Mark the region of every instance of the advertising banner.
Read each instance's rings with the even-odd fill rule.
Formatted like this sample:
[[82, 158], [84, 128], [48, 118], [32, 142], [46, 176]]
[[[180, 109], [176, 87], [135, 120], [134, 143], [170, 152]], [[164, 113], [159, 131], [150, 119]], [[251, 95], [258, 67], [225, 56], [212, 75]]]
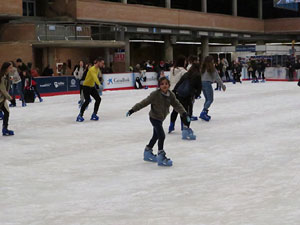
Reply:
[[79, 90], [79, 81], [74, 78], [76, 77], [72, 76], [68, 76], [67, 79], [67, 90], [70, 91], [74, 91]]
[[283, 80], [287, 79], [287, 72], [285, 67], [267, 67], [265, 70], [265, 77], [268, 79], [276, 79]]
[[132, 73], [121, 73], [117, 74], [103, 74], [103, 85], [104, 89], [113, 89], [124, 88], [128, 88], [133, 87], [133, 77]]

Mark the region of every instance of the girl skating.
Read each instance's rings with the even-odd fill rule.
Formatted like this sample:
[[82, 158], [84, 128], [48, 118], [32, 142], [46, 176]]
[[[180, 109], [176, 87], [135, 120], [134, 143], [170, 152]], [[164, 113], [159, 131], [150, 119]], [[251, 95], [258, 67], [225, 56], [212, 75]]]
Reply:
[[[149, 113], [150, 121], [153, 127], [153, 135], [150, 141], [146, 147], [144, 151], [144, 161], [157, 162], [159, 166], [172, 166], [172, 160], [166, 157], [166, 152], [164, 151], [164, 147], [165, 133], [163, 127], [163, 122], [169, 113], [170, 104], [172, 105], [177, 112], [181, 114], [184, 119], [183, 121], [185, 125], [189, 125], [190, 119], [187, 114], [184, 108], [176, 98], [174, 93], [169, 90], [170, 84], [169, 80], [165, 77], [161, 77], [158, 82], [159, 88], [151, 93], [148, 97], [135, 105], [127, 112], [127, 116], [129, 116], [133, 113], [138, 111], [147, 106], [151, 103], [151, 109]], [[153, 148], [158, 139], [158, 155], [153, 154]]]

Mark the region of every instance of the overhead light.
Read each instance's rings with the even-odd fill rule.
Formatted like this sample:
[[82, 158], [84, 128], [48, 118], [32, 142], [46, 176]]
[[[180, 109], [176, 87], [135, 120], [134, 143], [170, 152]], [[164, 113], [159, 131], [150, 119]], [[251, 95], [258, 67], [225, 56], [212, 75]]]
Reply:
[[136, 43], [164, 43], [164, 41], [156, 40], [129, 40], [129, 42]]

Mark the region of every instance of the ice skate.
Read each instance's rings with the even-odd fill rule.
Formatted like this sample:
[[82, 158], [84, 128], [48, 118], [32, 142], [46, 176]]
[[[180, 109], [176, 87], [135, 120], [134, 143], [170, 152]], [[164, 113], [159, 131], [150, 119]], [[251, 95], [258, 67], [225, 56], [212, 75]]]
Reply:
[[26, 107], [27, 105], [25, 101], [22, 101], [22, 107]]
[[6, 129], [8, 128], [3, 128], [2, 131], [3, 136], [10, 136], [14, 135], [14, 131], [10, 130]]
[[84, 120], [84, 118], [79, 114], [77, 117], [76, 121], [79, 122], [83, 122]]
[[170, 133], [175, 130], [175, 126], [174, 128], [175, 124], [172, 122], [171, 121], [169, 128], [168, 133]]
[[185, 140], [196, 140], [196, 136], [193, 134], [193, 130], [190, 128], [183, 128], [182, 135], [182, 139]]
[[196, 116], [191, 116], [190, 120], [191, 118], [191, 121], [197, 121], [198, 119], [198, 117]]
[[158, 166], [172, 166], [172, 160], [166, 157], [166, 155], [165, 151], [162, 151], [158, 154], [157, 159]]
[[98, 121], [99, 119], [99, 118], [94, 112], [91, 117], [91, 120]]
[[208, 122], [211, 118], [208, 114], [207, 116], [208, 110], [203, 110], [200, 115], [199, 118], [202, 118], [200, 119], [204, 120]]
[[157, 162], [157, 157], [154, 153], [153, 155], [153, 150], [150, 148], [146, 146], [145, 150], [144, 151], [144, 161], [153, 162]]
[[39, 101], [42, 102], [43, 102], [43, 100], [40, 96]]

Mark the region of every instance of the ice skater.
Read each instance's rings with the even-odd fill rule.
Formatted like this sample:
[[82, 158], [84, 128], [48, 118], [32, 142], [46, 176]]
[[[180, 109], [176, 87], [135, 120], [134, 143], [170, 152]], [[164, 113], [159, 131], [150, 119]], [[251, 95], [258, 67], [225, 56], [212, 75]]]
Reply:
[[214, 65], [214, 60], [212, 56], [206, 56], [204, 60], [201, 70], [202, 85], [202, 89], [205, 99], [204, 107], [200, 115], [200, 118], [206, 121], [208, 121], [212, 118], [208, 115], [208, 110], [214, 99], [214, 94], [212, 86], [212, 83], [216, 81], [219, 86], [222, 87], [222, 90], [225, 91], [226, 87], [223, 83]]
[[[179, 101], [184, 107], [188, 114], [190, 118], [192, 117], [193, 107], [193, 106], [195, 99], [199, 97], [201, 93], [202, 87], [201, 77], [200, 70], [200, 64], [198, 63], [193, 63], [188, 72], [183, 75], [174, 88], [173, 92], [175, 93], [177, 98]], [[182, 132], [182, 138], [185, 139], [189, 139], [194, 140], [197, 138], [196, 137], [191, 130], [187, 136], [185, 127], [183, 125], [183, 121], [181, 116]], [[175, 122], [171, 117], [171, 122], [169, 127], [174, 127]], [[188, 128], [189, 126], [191, 124], [188, 124]]]
[[79, 85], [80, 89], [80, 101], [79, 99], [78, 103], [81, 107], [84, 101], [83, 89], [83, 85], [84, 79], [82, 80], [83, 75], [85, 71], [86, 66], [85, 65], [84, 61], [82, 60], [80, 60], [78, 66], [77, 64], [74, 68], [73, 76], [74, 76], [76, 80], [78, 80]]
[[8, 130], [9, 112], [9, 107], [7, 103], [7, 100], [11, 101], [12, 99], [13, 98], [9, 95], [10, 83], [10, 79], [9, 75], [13, 68], [12, 69], [12, 64], [8, 62], [4, 62], [2, 66], [0, 72], [0, 111], [2, 111], [4, 115], [3, 116], [3, 125], [2, 132], [3, 136], [9, 136], [14, 135], [14, 132], [12, 130]]
[[97, 58], [94, 63], [94, 67], [93, 65], [88, 71], [85, 79], [83, 83], [84, 102], [81, 107], [79, 115], [77, 117], [76, 121], [79, 122], [83, 122], [84, 120], [83, 116], [84, 112], [90, 101], [90, 96], [91, 96], [95, 99], [94, 110], [94, 111], [90, 119], [96, 121], [100, 119], [97, 115], [101, 101], [101, 98], [97, 89], [99, 89], [100, 82], [98, 78], [98, 75], [100, 71], [100, 69], [104, 64], [104, 59], [100, 58]]
[[[150, 121], [153, 127], [153, 135], [150, 141], [146, 146], [144, 152], [144, 161], [156, 162], [160, 166], [172, 166], [172, 160], [166, 157], [166, 152], [164, 151], [164, 147], [165, 133], [163, 127], [163, 122], [169, 113], [170, 104], [172, 105], [177, 112], [184, 118], [183, 123], [187, 126], [190, 121], [190, 119], [186, 112], [184, 108], [176, 98], [175, 94], [169, 90], [170, 86], [170, 81], [165, 77], [161, 77], [158, 82], [159, 88], [151, 93], [148, 97], [133, 106], [126, 114], [127, 117], [134, 113], [151, 104], [151, 109], [149, 113]], [[153, 154], [153, 148], [158, 139], [158, 155]]]
[[[178, 57], [170, 71], [170, 90], [174, 91], [173, 90], [175, 86], [183, 75], [188, 71], [185, 68], [186, 63], [186, 59], [185, 56], [181, 56], [183, 55], [179, 56]], [[176, 110], [173, 109], [173, 110], [170, 117], [170, 124], [168, 132], [170, 133], [175, 130], [175, 122], [177, 118], [178, 114]], [[173, 127], [172, 125], [173, 123]]]

